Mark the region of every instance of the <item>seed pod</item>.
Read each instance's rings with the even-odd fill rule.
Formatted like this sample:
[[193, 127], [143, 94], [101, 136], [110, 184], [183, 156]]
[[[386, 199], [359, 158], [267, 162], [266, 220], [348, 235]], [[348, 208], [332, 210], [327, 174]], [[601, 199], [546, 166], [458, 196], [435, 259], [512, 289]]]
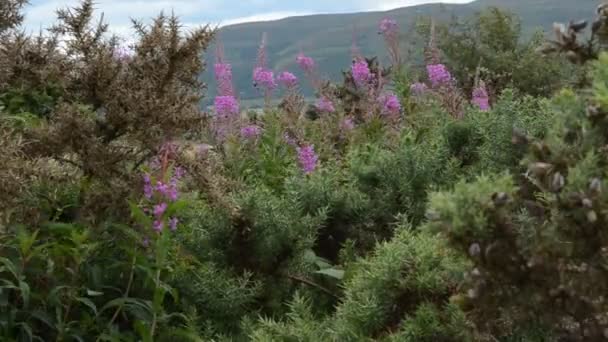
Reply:
[[551, 170], [552, 166], [551, 164], [541, 162], [537, 162], [530, 165], [529, 170], [535, 175], [540, 177], [545, 175]]
[[587, 208], [591, 208], [593, 207], [593, 203], [590, 199], [586, 198], [582, 200], [582, 202], [583, 206]]
[[553, 191], [557, 192], [558, 191], [562, 189], [565, 184], [565, 180], [561, 173], [557, 172], [556, 172], [553, 177], [552, 186]]
[[469, 250], [469, 254], [471, 257], [475, 257], [479, 256], [481, 252], [481, 248], [479, 244], [478, 243], [474, 243], [470, 245]]
[[598, 219], [597, 214], [594, 210], [590, 210], [592, 211], [587, 212], [587, 220], [591, 223], [595, 223], [597, 220]]
[[501, 206], [507, 203], [509, 198], [509, 197], [506, 193], [502, 192], [498, 193], [494, 193], [492, 196], [492, 200], [493, 200], [495, 205], [497, 206]]
[[597, 178], [594, 178], [590, 183], [589, 189], [593, 194], [597, 194], [601, 193], [602, 190], [601, 185], [601, 180]]

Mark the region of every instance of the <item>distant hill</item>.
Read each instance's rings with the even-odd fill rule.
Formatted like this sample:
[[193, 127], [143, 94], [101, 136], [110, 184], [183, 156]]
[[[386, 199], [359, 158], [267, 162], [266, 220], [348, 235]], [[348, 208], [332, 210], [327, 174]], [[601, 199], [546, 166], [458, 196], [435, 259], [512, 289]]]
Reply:
[[[263, 32], [268, 33], [268, 60], [273, 69], [278, 71], [289, 70], [299, 75], [295, 60], [296, 55], [301, 51], [317, 60], [321, 73], [334, 79], [340, 76], [340, 71], [349, 67], [353, 32], [356, 32], [357, 43], [364, 55], [377, 55], [384, 56], [384, 47], [382, 39], [377, 33], [378, 22], [383, 18], [388, 16], [397, 20], [402, 28], [404, 44], [411, 38], [407, 34], [419, 16], [432, 16], [440, 20], [447, 20], [452, 16], [467, 17], [488, 6], [496, 6], [514, 11], [522, 18], [524, 31], [528, 33], [538, 29], [549, 30], [553, 22], [593, 17], [595, 8], [601, 0], [478, 0], [468, 4], [431, 4], [408, 7], [385, 12], [372, 12], [345, 14], [330, 14], [293, 17], [275, 21], [239, 24], [223, 27], [218, 34], [224, 46], [226, 58], [233, 64], [235, 85], [241, 99], [251, 99], [258, 96], [251, 84], [251, 71], [254, 65], [258, 46]], [[209, 70], [204, 76], [209, 86], [208, 100], [214, 96], [215, 84]], [[212, 48], [208, 60], [211, 64], [214, 60]], [[309, 94], [311, 89], [303, 89]]]

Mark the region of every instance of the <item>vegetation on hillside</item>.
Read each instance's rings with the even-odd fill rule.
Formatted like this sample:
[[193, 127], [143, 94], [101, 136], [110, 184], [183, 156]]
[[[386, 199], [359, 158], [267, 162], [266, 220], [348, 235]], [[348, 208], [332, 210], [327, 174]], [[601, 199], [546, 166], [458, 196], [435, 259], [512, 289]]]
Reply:
[[[385, 17], [376, 25], [392, 63], [365, 54], [360, 45], [351, 43], [350, 67], [340, 70], [341, 82], [332, 82], [321, 72], [322, 61], [303, 50], [292, 59], [299, 70], [275, 70], [268, 38], [260, 35], [249, 80], [265, 105], [261, 114], [243, 108], [230, 54], [218, 44], [213, 64], [208, 50], [217, 33], [208, 26], [184, 33], [177, 18], [161, 14], [149, 24], [134, 22], [137, 38], [131, 47], [106, 33], [107, 25], [93, 22], [93, 1], [84, 0], [75, 8], [59, 10], [57, 24], [44, 36], [25, 36], [19, 29], [24, 0], [9, 0], [0, 4], [0, 271], [0, 340], [14, 341], [608, 341], [607, 268], [608, 257], [606, 184], [608, 111], [608, 7], [600, 5], [593, 23], [555, 24], [555, 40], [542, 44], [540, 37], [522, 41], [515, 14], [493, 7], [463, 23], [420, 26], [425, 42], [424, 68], [408, 58], [398, 21]], [[209, 66], [215, 77], [212, 112], [199, 111], [199, 103], [207, 94], [199, 76]], [[301, 90], [306, 83], [314, 92], [314, 102], [307, 101]], [[478, 46], [474, 57], [463, 47]]]

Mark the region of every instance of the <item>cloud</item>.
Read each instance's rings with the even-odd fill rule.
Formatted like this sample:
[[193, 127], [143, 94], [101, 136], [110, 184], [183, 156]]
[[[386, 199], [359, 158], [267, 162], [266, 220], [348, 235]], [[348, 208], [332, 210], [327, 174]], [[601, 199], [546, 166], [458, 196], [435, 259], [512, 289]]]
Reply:
[[289, 17], [300, 16], [314, 14], [313, 12], [294, 12], [287, 11], [283, 12], [275, 12], [265, 13], [226, 20], [218, 23], [221, 26], [225, 26], [243, 23], [256, 22], [271, 21], [283, 19]]
[[412, 6], [430, 3], [435, 3], [439, 2], [446, 3], [452, 3], [456, 4], [461, 3], [469, 3], [475, 0], [444, 0], [440, 1], [434, 0], [362, 0], [360, 6], [362, 10], [371, 11], [386, 11], [404, 7]]
[[[109, 23], [113, 32], [123, 32], [127, 31], [130, 25], [130, 18], [148, 20], [156, 16], [162, 11], [169, 13], [173, 11], [176, 15], [189, 21], [197, 20], [196, 15], [215, 8], [214, 1], [210, 0], [128, 0], [99, 0], [95, 1], [96, 15], [104, 14], [104, 20]], [[47, 28], [56, 21], [56, 16], [55, 14], [57, 9], [77, 6], [80, 0], [46, 0], [40, 1], [30, 6], [26, 7], [25, 26], [30, 30], [37, 30], [41, 28]]]

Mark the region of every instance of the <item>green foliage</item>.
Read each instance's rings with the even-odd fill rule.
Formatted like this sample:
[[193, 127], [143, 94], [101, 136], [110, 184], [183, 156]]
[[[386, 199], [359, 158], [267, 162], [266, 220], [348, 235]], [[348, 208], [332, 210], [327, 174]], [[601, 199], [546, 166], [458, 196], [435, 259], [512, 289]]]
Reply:
[[524, 177], [482, 177], [470, 184], [459, 183], [452, 192], [433, 194], [431, 206], [436, 219], [433, 225], [448, 237], [452, 245], [468, 256], [475, 265], [467, 278], [467, 293], [464, 305], [475, 312], [474, 316], [479, 328], [500, 336], [506, 336], [514, 332], [546, 330], [546, 338], [574, 340], [605, 340], [607, 306], [602, 298], [606, 292], [605, 209], [608, 198], [603, 190], [606, 176], [606, 160], [605, 155], [607, 119], [605, 101], [607, 56], [603, 53], [594, 65], [593, 90], [590, 94], [577, 96], [567, 90], [554, 100], [554, 107], [558, 114], [545, 139], [524, 138], [518, 143], [529, 146], [525, 161], [528, 170]]
[[[471, 94], [477, 78], [483, 80], [490, 90], [493, 97], [499, 96], [505, 88], [513, 88], [524, 94], [536, 96], [549, 96], [563, 84], [571, 70], [569, 65], [558, 58], [544, 58], [536, 51], [543, 41], [543, 34], [540, 32], [527, 39], [522, 38], [522, 24], [520, 19], [511, 11], [493, 7], [484, 10], [472, 17], [463, 20], [455, 19], [450, 24], [437, 25], [438, 45], [445, 55], [445, 62], [467, 95]], [[419, 31], [428, 33], [428, 24], [420, 25]]]
[[[93, 25], [93, 2], [84, 0], [76, 9], [59, 11], [59, 22], [47, 37], [31, 37], [15, 32], [22, 0], [0, 4], [0, 210], [0, 339], [10, 341], [419, 341], [600, 341], [606, 339], [606, 249], [607, 197], [605, 193], [608, 137], [608, 55], [599, 55], [578, 72], [593, 70], [591, 88], [562, 91], [551, 100], [544, 98], [568, 79], [559, 61], [547, 63], [532, 53], [540, 37], [524, 42], [518, 18], [493, 8], [468, 21], [440, 29], [444, 50], [466, 92], [477, 75], [491, 82], [494, 91], [491, 110], [480, 110], [438, 91], [411, 95], [412, 65], [385, 68], [381, 58], [369, 58], [370, 67], [400, 98], [404, 114], [392, 117], [376, 115], [379, 88], [364, 94], [346, 71], [344, 84], [323, 83], [323, 91], [335, 95], [335, 113], [299, 113], [282, 106], [235, 119], [225, 139], [216, 139], [215, 125], [197, 109], [205, 88], [198, 78], [205, 65], [200, 57], [215, 32], [205, 27], [182, 36], [177, 18], [160, 16], [150, 26], [134, 23], [139, 36], [130, 55], [120, 56], [117, 38], [106, 36], [106, 24]], [[299, 147], [312, 144], [318, 157], [314, 170], [302, 170]], [[256, 137], [239, 136], [239, 129], [248, 124], [261, 127]], [[354, 118], [354, 125], [344, 125], [345, 118]], [[280, 56], [293, 54], [287, 46]], [[460, 94], [455, 84], [449, 92]]]

